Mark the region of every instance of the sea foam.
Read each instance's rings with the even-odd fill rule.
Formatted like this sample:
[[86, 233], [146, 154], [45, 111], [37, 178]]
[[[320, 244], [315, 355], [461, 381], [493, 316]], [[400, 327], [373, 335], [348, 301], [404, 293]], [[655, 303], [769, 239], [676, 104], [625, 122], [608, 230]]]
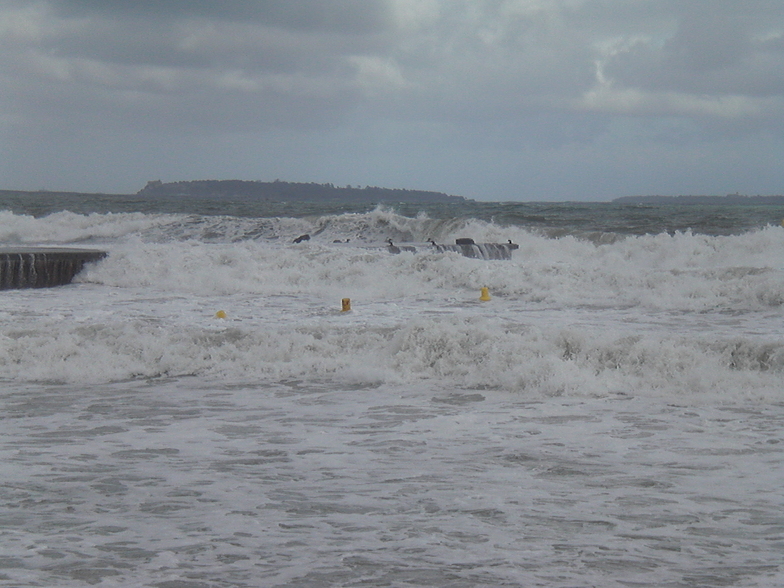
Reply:
[[[784, 248], [784, 229], [772, 226], [732, 237], [684, 233], [632, 236], [602, 244], [569, 236], [551, 239], [519, 227], [505, 227], [481, 220], [410, 218], [380, 208], [369, 213], [294, 219], [258, 219], [188, 215], [98, 214], [83, 216], [65, 212], [38, 218], [0, 213], [0, 236], [30, 244], [88, 244], [106, 249], [109, 257], [86, 268], [71, 286], [55, 290], [7, 292], [0, 320], [2, 377], [29, 381], [108, 382], [130, 379], [195, 375], [233, 380], [323, 378], [359, 383], [436, 381], [462, 387], [502, 388], [528, 394], [737, 394], [767, 397], [776, 396], [784, 364], [780, 329], [784, 284], [779, 252]], [[468, 259], [459, 254], [426, 248], [389, 256], [382, 240], [387, 235], [420, 241], [433, 236], [442, 242], [467, 235], [479, 241], [513, 241], [520, 246], [508, 261]], [[294, 245], [293, 236], [311, 231], [311, 240]], [[353, 311], [341, 313], [341, 298], [351, 298]], [[492, 300], [479, 302], [480, 287], [488, 287]], [[214, 318], [218, 310], [225, 310], [227, 319]]]

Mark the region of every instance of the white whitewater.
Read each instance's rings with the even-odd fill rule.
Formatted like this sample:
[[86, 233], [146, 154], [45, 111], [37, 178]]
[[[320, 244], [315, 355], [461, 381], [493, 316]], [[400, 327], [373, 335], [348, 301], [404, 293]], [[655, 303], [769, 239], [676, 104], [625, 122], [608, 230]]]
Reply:
[[[0, 212], [0, 241], [9, 245], [89, 247], [110, 253], [63, 288], [4, 291], [0, 315], [0, 546], [0, 586], [301, 587], [343, 586], [774, 587], [783, 584], [784, 472], [784, 271], [784, 227], [772, 226], [728, 236], [665, 232], [594, 242], [569, 236], [553, 240], [523, 229], [477, 220], [410, 218], [378, 209], [370, 213], [298, 218], [245, 218], [133, 213], [76, 215], [65, 211], [40, 218]], [[519, 243], [509, 260], [471, 259], [456, 251], [385, 252], [387, 237], [396, 243], [451, 242], [468, 234], [479, 243]], [[481, 287], [488, 287], [492, 300], [479, 301]], [[340, 312], [344, 297], [351, 298], [351, 312]], [[292, 239], [307, 232], [312, 239], [295, 245]]]

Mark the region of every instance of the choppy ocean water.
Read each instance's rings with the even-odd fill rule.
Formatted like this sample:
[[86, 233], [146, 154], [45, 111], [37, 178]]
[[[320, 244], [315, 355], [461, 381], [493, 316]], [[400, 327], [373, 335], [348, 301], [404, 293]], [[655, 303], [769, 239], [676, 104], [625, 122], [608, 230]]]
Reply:
[[[0, 216], [0, 244], [101, 248], [110, 254], [64, 288], [4, 291], [0, 315], [0, 586], [151, 586], [168, 588], [242, 586], [780, 586], [784, 580], [784, 433], [784, 245], [783, 210], [774, 207], [678, 208], [470, 203], [462, 210], [399, 208], [270, 209], [250, 202], [222, 203], [217, 211], [195, 203], [109, 202], [7, 202]], [[383, 242], [452, 242], [459, 237], [520, 245], [510, 261], [486, 261], [426, 249], [390, 256]], [[480, 287], [490, 288], [491, 301], [479, 301]], [[352, 311], [340, 312], [343, 297], [351, 298]], [[311, 240], [294, 245], [294, 237], [308, 233]]]

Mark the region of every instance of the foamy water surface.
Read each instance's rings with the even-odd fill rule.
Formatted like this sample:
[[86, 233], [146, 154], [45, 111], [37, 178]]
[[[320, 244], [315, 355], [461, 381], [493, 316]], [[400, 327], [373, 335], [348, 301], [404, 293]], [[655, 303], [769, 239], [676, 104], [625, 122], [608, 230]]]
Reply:
[[[382, 210], [308, 218], [246, 218], [134, 213], [80, 215], [64, 212], [39, 218], [0, 212], [0, 240], [8, 244], [86, 246], [110, 253], [62, 289], [4, 291], [0, 319], [0, 432], [0, 585], [15, 586], [541, 586], [778, 586], [782, 584], [784, 448], [783, 228], [773, 225], [731, 236], [679, 232], [587, 239], [569, 235], [554, 239], [527, 229], [485, 221], [407, 217]], [[390, 256], [382, 243], [389, 237], [400, 243], [450, 242], [461, 237], [520, 244], [511, 261], [486, 261], [427, 250]], [[479, 301], [480, 287], [489, 287], [491, 301]], [[295, 245], [292, 238], [306, 232], [313, 238]], [[351, 312], [341, 312], [341, 299], [351, 298]]]

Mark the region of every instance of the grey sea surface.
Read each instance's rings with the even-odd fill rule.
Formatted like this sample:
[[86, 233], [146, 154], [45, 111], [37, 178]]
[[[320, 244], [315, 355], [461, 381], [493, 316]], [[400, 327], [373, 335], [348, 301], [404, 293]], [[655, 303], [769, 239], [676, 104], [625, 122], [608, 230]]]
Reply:
[[125, 195], [63, 193], [19, 193], [0, 191], [0, 210], [8, 210], [16, 214], [43, 217], [65, 211], [83, 215], [116, 213], [173, 214], [261, 219], [277, 217], [311, 218], [363, 214], [382, 208], [413, 218], [423, 213], [432, 219], [481, 220], [502, 226], [523, 228], [553, 238], [571, 235], [600, 242], [610, 237], [690, 231], [696, 234], [719, 235], [739, 234], [772, 225], [779, 226], [784, 218], [784, 204], [684, 204], [675, 199], [658, 203], [636, 204], [613, 202], [502, 202], [465, 200], [448, 203], [429, 203], [333, 201], [312, 201], [280, 202], [238, 195], [170, 197], [137, 194]]
[[0, 384], [0, 587], [139, 586], [162, 588], [385, 586], [693, 587], [731, 586], [772, 587], [784, 585], [784, 404], [680, 404], [626, 392], [599, 398], [528, 398], [517, 392], [410, 386], [353, 387], [301, 381], [237, 385], [187, 378], [96, 385]]

